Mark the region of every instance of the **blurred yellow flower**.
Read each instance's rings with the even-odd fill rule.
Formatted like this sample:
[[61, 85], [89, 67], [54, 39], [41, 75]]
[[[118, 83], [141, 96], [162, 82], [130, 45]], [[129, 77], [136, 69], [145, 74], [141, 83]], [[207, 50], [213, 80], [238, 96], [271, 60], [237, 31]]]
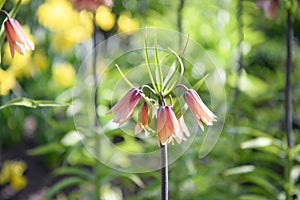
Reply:
[[126, 11], [127, 12], [122, 12], [118, 19], [117, 23], [118, 25], [118, 31], [121, 32], [126, 32], [134, 30], [138, 28], [139, 28], [139, 24], [137, 20], [132, 18], [132, 17], [131, 13]]
[[72, 86], [75, 80], [75, 71], [72, 65], [68, 63], [62, 63], [60, 64], [55, 64], [52, 69], [52, 77], [54, 84], [55, 84], [60, 87], [68, 87]]
[[114, 26], [115, 22], [115, 16], [111, 11], [111, 9], [104, 6], [101, 6], [97, 9], [96, 14], [96, 22], [102, 30], [107, 31], [111, 30]]
[[46, 69], [48, 66], [48, 60], [46, 56], [44, 51], [40, 50], [36, 50], [34, 54], [32, 59], [34, 66], [38, 69], [42, 71]]
[[10, 183], [10, 186], [16, 191], [18, 191], [22, 189], [27, 185], [27, 181], [26, 177], [23, 176], [23, 174], [27, 167], [26, 163], [23, 161], [5, 161], [2, 169], [0, 173], [0, 185], [3, 185], [7, 183]]
[[71, 4], [69, 1], [65, 0], [47, 0], [45, 3], [40, 6], [37, 10], [37, 16], [40, 23], [41, 24], [47, 28], [53, 31], [66, 31], [75, 26], [78, 25], [79, 18], [79, 14], [73, 9]]
[[66, 0], [48, 0], [38, 8], [37, 13], [38, 19], [40, 23], [47, 28], [55, 32], [52, 38], [52, 44], [54, 49], [62, 53], [72, 49], [75, 44], [90, 38], [93, 32], [93, 18], [92, 14], [86, 11], [78, 12], [73, 9], [71, 3]]
[[7, 95], [12, 88], [14, 87], [16, 82], [14, 74], [9, 71], [5, 71], [0, 68], [0, 95]]

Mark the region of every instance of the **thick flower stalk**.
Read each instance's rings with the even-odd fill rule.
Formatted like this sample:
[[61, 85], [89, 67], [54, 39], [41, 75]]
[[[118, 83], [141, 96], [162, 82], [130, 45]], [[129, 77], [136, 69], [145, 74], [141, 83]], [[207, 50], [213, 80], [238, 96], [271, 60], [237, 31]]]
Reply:
[[4, 25], [7, 38], [9, 44], [10, 50], [12, 57], [14, 57], [14, 52], [16, 51], [21, 54], [24, 55], [26, 50], [34, 50], [34, 46], [33, 42], [29, 39], [23, 30], [21, 26], [17, 20], [10, 17], [6, 12], [2, 10], [7, 16], [8, 19], [4, 22]]

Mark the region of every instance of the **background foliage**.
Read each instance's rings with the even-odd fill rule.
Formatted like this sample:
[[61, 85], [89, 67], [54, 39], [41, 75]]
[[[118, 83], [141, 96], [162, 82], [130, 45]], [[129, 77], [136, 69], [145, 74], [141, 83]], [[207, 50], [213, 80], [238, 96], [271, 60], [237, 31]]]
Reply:
[[[287, 147], [284, 126], [285, 46], [285, 1], [280, 1], [280, 7], [276, 17], [272, 19], [265, 18], [263, 11], [257, 8], [254, 1], [222, 0], [186, 0], [181, 11], [180, 1], [164, 0], [125, 0], [114, 2], [112, 9], [100, 7], [96, 14], [97, 33], [101, 41], [117, 33], [128, 31], [147, 26], [152, 26], [182, 31], [205, 48], [217, 66], [221, 68], [226, 81], [227, 109], [226, 123], [221, 136], [213, 150], [207, 157], [199, 159], [197, 142], [178, 160], [170, 166], [170, 199], [240, 199], [244, 200], [275, 199], [286, 199], [286, 192], [290, 191], [294, 198], [300, 198], [300, 153], [299, 139], [300, 118], [299, 114], [300, 84], [298, 80], [300, 76], [299, 39], [299, 13], [295, 14], [294, 20], [293, 71], [292, 75], [293, 107], [293, 128], [295, 136], [295, 148], [289, 151]], [[7, 43], [1, 46], [0, 92], [1, 105], [7, 104], [10, 100], [20, 97], [27, 97], [17, 103], [28, 107], [7, 107], [0, 110], [0, 133], [1, 165], [0, 190], [3, 197], [5, 187], [10, 187], [15, 191], [6, 198], [18, 197], [42, 190], [42, 195], [47, 199], [55, 196], [59, 199], [93, 198], [94, 188], [99, 184], [101, 199], [158, 199], [160, 194], [159, 172], [154, 172], [135, 175], [119, 172], [101, 165], [100, 172], [95, 166], [99, 166], [95, 159], [88, 154], [76, 135], [71, 112], [68, 105], [71, 101], [72, 92], [76, 71], [92, 46], [91, 38], [94, 30], [91, 13], [75, 11], [67, 0], [28, 1], [24, 0], [16, 17], [35, 43], [36, 50], [23, 56], [17, 54], [11, 59]], [[34, 186], [35, 179], [30, 177], [32, 159], [17, 163], [9, 162], [37, 157], [42, 160], [39, 164], [51, 172], [52, 184], [46, 184], [46, 190], [36, 186], [36, 191], [27, 189]], [[116, 134], [112, 139], [116, 143], [133, 148], [139, 148], [140, 142]], [[9, 12], [17, 2], [13, 0], [7, 0], [3, 8]], [[27, 108], [43, 104], [50, 106], [53, 101], [61, 103], [60, 107], [47, 107]], [[10, 153], [25, 145], [26, 155]], [[242, 55], [243, 69], [239, 76], [238, 69]], [[29, 99], [43, 100], [47, 102], [36, 102]], [[178, 19], [183, 23], [179, 26]], [[5, 16], [1, 15], [0, 22]], [[4, 175], [9, 173], [18, 175]]]

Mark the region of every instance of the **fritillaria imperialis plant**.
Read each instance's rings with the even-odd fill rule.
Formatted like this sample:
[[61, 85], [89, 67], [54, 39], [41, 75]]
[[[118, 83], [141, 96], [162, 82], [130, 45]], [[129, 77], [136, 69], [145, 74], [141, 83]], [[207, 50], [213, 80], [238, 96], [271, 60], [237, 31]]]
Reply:
[[[181, 83], [184, 72], [184, 63], [182, 58], [183, 52], [179, 54], [170, 49], [168, 52], [170, 57], [175, 58], [171, 67], [168, 73], [164, 75], [162, 70], [163, 60], [159, 59], [157, 46], [154, 49], [155, 64], [150, 64], [147, 47], [144, 49], [146, 61], [146, 66], [151, 83], [135, 87], [127, 78], [123, 73], [118, 65], [115, 65], [127, 83], [132, 87], [107, 113], [108, 114], [114, 113], [113, 121], [121, 126], [132, 117], [137, 106], [141, 103], [137, 122], [134, 130], [135, 134], [139, 134], [144, 130], [146, 135], [153, 134], [157, 136], [159, 145], [161, 149], [162, 196], [162, 199], [168, 199], [167, 164], [167, 144], [171, 143], [174, 144], [174, 138], [179, 144], [191, 135], [184, 121], [183, 116], [188, 107], [193, 115], [201, 130], [205, 130], [203, 124], [210, 126], [216, 121], [216, 117], [210, 109], [204, 104], [196, 90], [192, 89]], [[175, 94], [177, 90], [183, 91], [179, 94]], [[185, 104], [180, 105], [181, 98]], [[155, 70], [151, 69], [155, 65]]]

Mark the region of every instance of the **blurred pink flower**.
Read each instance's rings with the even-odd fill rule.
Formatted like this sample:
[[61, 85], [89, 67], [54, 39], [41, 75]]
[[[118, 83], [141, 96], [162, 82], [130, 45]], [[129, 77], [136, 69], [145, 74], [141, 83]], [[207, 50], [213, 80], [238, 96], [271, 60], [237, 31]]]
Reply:
[[213, 121], [216, 121], [216, 117], [207, 107], [203, 102], [200, 97], [195, 90], [191, 89], [188, 89], [184, 94], [184, 99], [188, 106], [198, 123], [202, 130], [204, 130], [204, 128], [202, 122], [209, 126], [213, 125]]
[[112, 113], [114, 113], [113, 121], [120, 124], [121, 125], [127, 121], [132, 115], [134, 111], [134, 110], [142, 96], [141, 94], [141, 90], [136, 88], [134, 88], [127, 92], [125, 96], [121, 98], [121, 100], [116, 103], [107, 113], [107, 114]]
[[70, 0], [70, 1], [75, 9], [80, 11], [85, 9], [89, 11], [95, 12], [100, 5], [103, 5], [107, 7], [112, 7], [113, 5], [113, 1], [111, 0]]
[[14, 57], [14, 51], [16, 51], [21, 54], [23, 55], [25, 54], [25, 50], [34, 50], [34, 45], [32, 41], [27, 37], [18, 21], [8, 16], [8, 18], [5, 22], [4, 24], [7, 37], [12, 57]]
[[256, 5], [264, 10], [265, 14], [267, 18], [274, 18], [276, 15], [279, 5], [279, 0], [257, 0]]
[[[142, 105], [139, 115], [139, 120], [136, 125], [135, 130], [135, 134], [136, 134], [140, 133], [143, 129], [142, 124], [146, 129], [148, 126], [148, 110], [149, 110], [146, 102], [145, 101]], [[146, 130], [146, 134], [147, 136], [147, 132]]]
[[173, 110], [172, 110], [171, 106], [163, 106], [158, 109], [157, 116], [157, 126], [158, 140], [158, 144], [161, 145], [165, 145], [173, 141], [173, 137], [180, 144], [183, 139], [183, 135], [180, 129], [180, 126], [176, 117]]
[[298, 8], [300, 12], [300, 0], [298, 0]]

